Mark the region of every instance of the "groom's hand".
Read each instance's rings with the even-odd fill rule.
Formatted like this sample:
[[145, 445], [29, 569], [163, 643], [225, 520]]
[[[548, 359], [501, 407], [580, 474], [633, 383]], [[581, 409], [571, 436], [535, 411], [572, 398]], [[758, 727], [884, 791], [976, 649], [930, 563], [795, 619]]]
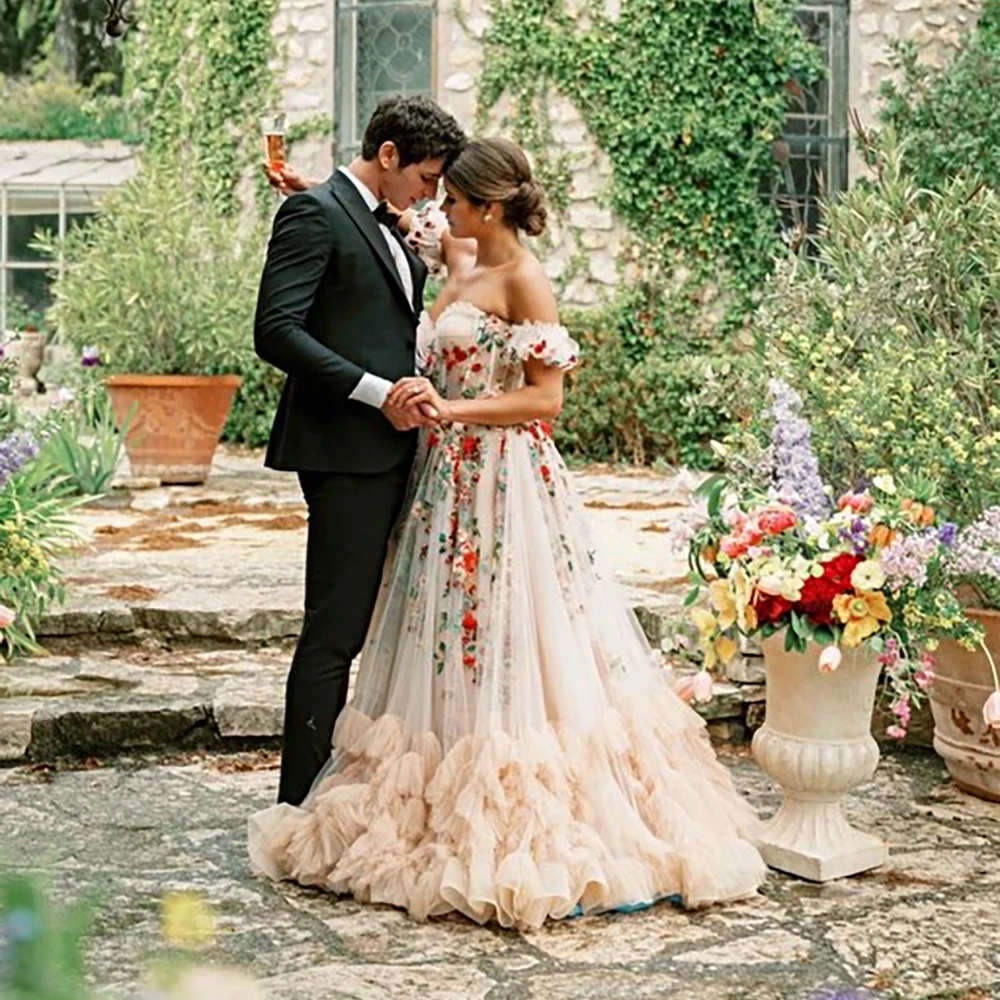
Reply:
[[405, 397], [401, 397], [394, 389], [390, 393], [382, 407], [383, 413], [397, 431], [408, 431], [421, 427], [429, 426], [439, 423], [439, 417], [434, 408], [425, 403], [419, 404], [408, 404]]

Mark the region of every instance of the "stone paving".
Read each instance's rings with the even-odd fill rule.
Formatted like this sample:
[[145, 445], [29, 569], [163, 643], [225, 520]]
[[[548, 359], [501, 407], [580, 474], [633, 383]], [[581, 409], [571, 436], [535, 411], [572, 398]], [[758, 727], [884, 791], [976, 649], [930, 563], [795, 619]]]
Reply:
[[[295, 476], [263, 469], [260, 455], [220, 450], [211, 479], [204, 487], [135, 489], [110, 497], [106, 505], [81, 509], [75, 517], [84, 543], [74, 557], [65, 561], [70, 602], [43, 621], [40, 636], [52, 655], [0, 667], [0, 761], [47, 760], [157, 747], [240, 746], [279, 737], [289, 650], [300, 628], [306, 522]], [[590, 525], [654, 644], [664, 638], [684, 592], [685, 567], [670, 547], [670, 529], [688, 505], [696, 479], [685, 473], [669, 476], [588, 469], [575, 475]], [[742, 693], [724, 684], [706, 714], [715, 720], [739, 715], [744, 697], [760, 699], [764, 691], [759, 683]]]
[[[288, 884], [276, 886], [250, 875], [244, 854], [245, 816], [273, 800], [276, 784], [273, 755], [187, 756], [167, 761], [129, 759], [81, 770], [55, 770], [40, 765], [0, 770], [0, 861], [21, 871], [49, 871], [55, 896], [64, 902], [95, 892], [101, 905], [89, 950], [89, 974], [107, 999], [132, 997], [158, 941], [158, 899], [166, 889], [195, 889], [215, 907], [219, 936], [207, 960], [243, 967], [259, 979], [271, 1000], [674, 1000], [804, 1000], [821, 987], [867, 986], [888, 1000], [986, 1000], [1000, 995], [1000, 807], [965, 796], [948, 783], [939, 759], [926, 752], [898, 751], [883, 760], [874, 780], [853, 796], [848, 811], [853, 821], [880, 832], [891, 843], [890, 863], [881, 871], [820, 886], [772, 873], [759, 899], [687, 914], [667, 903], [641, 913], [563, 921], [526, 936], [448, 918], [421, 925], [392, 909], [366, 906]], [[778, 801], [769, 783], [742, 751], [727, 756], [740, 788], [764, 814]]]

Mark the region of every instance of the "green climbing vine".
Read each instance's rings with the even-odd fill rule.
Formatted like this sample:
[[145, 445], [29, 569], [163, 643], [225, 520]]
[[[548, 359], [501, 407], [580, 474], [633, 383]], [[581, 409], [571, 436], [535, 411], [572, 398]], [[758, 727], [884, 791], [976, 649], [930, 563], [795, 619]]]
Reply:
[[[621, 350], [603, 343], [595, 353], [625, 367], [603, 373], [612, 385], [631, 380], [645, 392], [676, 379], [664, 392], [663, 404], [690, 411], [706, 385], [718, 386], [720, 369], [706, 372], [695, 356], [727, 353], [726, 343], [746, 321], [755, 290], [769, 269], [778, 238], [775, 212], [760, 196], [761, 181], [774, 169], [772, 143], [780, 134], [787, 105], [786, 86], [791, 79], [807, 80], [819, 73], [819, 57], [796, 25], [793, 0], [628, 0], [609, 13], [601, 0], [586, 0], [571, 14], [565, 0], [495, 0], [485, 42], [480, 97], [480, 127], [503, 108], [501, 124], [529, 149], [559, 208], [565, 206], [574, 155], [559, 147], [549, 108], [555, 93], [573, 103], [594, 141], [611, 165], [606, 201], [630, 233], [619, 261], [629, 277], [601, 317], [578, 317], [584, 339], [597, 329], [620, 341]], [[648, 459], [653, 455], [700, 464], [711, 463], [708, 441], [731, 415], [718, 402], [726, 393], [712, 392], [712, 412], [663, 417], [655, 428], [656, 414], [635, 412], [631, 429], [622, 429], [622, 417], [570, 412], [567, 433], [588, 457]]]
[[146, 155], [155, 159], [180, 157], [216, 205], [227, 212], [237, 207], [237, 186], [261, 157], [258, 118], [274, 96], [276, 84], [271, 62], [274, 52], [272, 25], [278, 0], [147, 0], [138, 7], [143, 30], [141, 39], [132, 49], [129, 70], [144, 127]]

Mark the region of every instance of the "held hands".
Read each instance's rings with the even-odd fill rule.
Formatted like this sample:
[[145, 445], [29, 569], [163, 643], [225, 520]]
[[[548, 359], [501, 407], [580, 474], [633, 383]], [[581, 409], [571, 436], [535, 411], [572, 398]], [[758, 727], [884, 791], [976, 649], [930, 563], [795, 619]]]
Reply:
[[451, 421], [452, 413], [450, 404], [441, 398], [428, 379], [421, 377], [407, 377], [399, 380], [390, 391], [382, 408], [384, 414], [398, 431], [404, 431]]

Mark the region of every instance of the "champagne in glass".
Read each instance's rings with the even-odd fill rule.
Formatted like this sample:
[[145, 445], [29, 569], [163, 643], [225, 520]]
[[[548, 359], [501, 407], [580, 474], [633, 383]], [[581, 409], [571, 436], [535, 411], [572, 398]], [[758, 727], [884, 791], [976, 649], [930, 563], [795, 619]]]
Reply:
[[287, 161], [285, 135], [285, 114], [281, 111], [262, 117], [261, 124], [265, 148], [265, 157], [272, 172], [279, 173]]

